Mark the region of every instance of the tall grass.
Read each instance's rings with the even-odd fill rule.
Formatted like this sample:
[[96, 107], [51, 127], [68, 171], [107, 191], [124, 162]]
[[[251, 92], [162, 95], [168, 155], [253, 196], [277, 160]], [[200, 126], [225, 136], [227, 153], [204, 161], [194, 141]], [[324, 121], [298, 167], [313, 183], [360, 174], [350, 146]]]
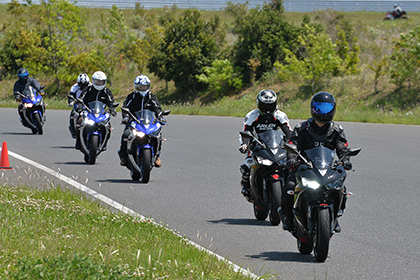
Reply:
[[4, 184], [0, 188], [0, 279], [170, 279], [250, 279], [251, 277], [235, 272], [229, 264], [189, 244], [186, 239], [176, 235], [171, 231], [148, 220], [143, 220], [121, 213], [116, 213], [83, 196], [59, 187], [47, 188], [43, 190], [37, 190], [25, 187], [16, 187]]

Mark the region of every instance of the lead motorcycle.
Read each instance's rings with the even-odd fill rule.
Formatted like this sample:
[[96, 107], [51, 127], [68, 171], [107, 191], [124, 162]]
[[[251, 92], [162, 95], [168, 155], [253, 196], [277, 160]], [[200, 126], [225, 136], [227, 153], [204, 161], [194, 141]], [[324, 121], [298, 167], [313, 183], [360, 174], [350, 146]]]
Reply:
[[152, 111], [146, 109], [138, 111], [133, 115], [128, 108], [122, 108], [121, 110], [130, 116], [130, 122], [131, 132], [127, 139], [124, 139], [127, 143], [128, 162], [127, 167], [130, 171], [132, 179], [136, 181], [140, 180], [144, 183], [148, 183], [150, 178], [150, 173], [154, 165], [154, 163], [158, 155], [157, 153], [160, 149], [159, 145], [161, 144], [161, 133], [163, 126], [167, 124], [166, 120], [162, 117], [170, 114], [171, 110], [164, 110], [156, 117]]
[[250, 181], [252, 201], [254, 209], [254, 214], [257, 220], [265, 220], [268, 215], [271, 224], [277, 226], [281, 220], [278, 210], [281, 204], [282, 185], [283, 187], [288, 174], [287, 159], [287, 153], [283, 146], [285, 136], [282, 132], [274, 130], [270, 130], [259, 134], [257, 139], [250, 131], [241, 131], [240, 134], [245, 143], [249, 143], [251, 137], [253, 141], [250, 146], [253, 162], [250, 171]]
[[314, 250], [315, 259], [319, 262], [324, 262], [328, 254], [330, 240], [334, 233], [334, 229], [338, 218], [342, 214], [341, 207], [345, 195], [347, 195], [344, 184], [347, 175], [346, 171], [340, 163], [347, 156], [355, 156], [362, 150], [359, 148], [348, 151], [343, 157], [337, 160], [335, 151], [325, 147], [316, 147], [305, 151], [307, 158], [303, 157], [298, 151], [295, 145], [287, 143], [285, 147], [288, 152], [298, 155], [302, 163], [298, 167], [296, 175], [297, 182], [294, 191], [289, 191], [287, 195], [294, 195], [294, 204], [293, 208], [294, 224], [295, 229], [292, 233], [297, 240], [298, 249], [301, 254], [309, 254]]
[[91, 164], [95, 164], [98, 155], [102, 152], [106, 150], [106, 146], [111, 132], [111, 115], [109, 111], [118, 107], [119, 103], [115, 103], [106, 109], [106, 104], [99, 101], [95, 101], [91, 102], [86, 106], [82, 99], [68, 95], [68, 97], [74, 100], [78, 103], [77, 107], [82, 108], [79, 115], [82, 119], [81, 123], [76, 125], [76, 128], [79, 129], [81, 151], [84, 155], [84, 162]]
[[[33, 86], [28, 86], [23, 93], [18, 93], [22, 98], [21, 103], [22, 101], [22, 107], [24, 120], [27, 124], [26, 126], [31, 129], [33, 134], [37, 134], [43, 135], [43, 126], [46, 120], [45, 115], [45, 104], [43, 98], [44, 93], [37, 91]], [[45, 88], [41, 85], [41, 89]], [[23, 125], [23, 119], [22, 122]]]

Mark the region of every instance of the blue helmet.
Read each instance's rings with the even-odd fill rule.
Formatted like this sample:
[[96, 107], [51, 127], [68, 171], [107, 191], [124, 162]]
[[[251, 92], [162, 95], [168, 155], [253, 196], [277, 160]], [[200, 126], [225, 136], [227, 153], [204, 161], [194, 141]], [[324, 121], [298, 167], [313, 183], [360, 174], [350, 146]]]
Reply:
[[312, 118], [322, 123], [327, 123], [333, 120], [334, 115], [336, 110], [336, 103], [335, 99], [330, 93], [326, 92], [317, 92], [312, 98], [310, 106]]
[[28, 70], [24, 68], [20, 68], [17, 72], [18, 78], [21, 80], [26, 80], [28, 78], [29, 74]]

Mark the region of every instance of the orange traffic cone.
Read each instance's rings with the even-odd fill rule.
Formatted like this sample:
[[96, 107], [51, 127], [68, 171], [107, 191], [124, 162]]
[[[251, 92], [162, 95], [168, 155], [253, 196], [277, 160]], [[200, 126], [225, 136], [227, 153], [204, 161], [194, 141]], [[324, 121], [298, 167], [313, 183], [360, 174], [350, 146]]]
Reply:
[[8, 155], [7, 144], [6, 142], [3, 142], [2, 145], [1, 157], [0, 162], [0, 169], [13, 169], [10, 167]]

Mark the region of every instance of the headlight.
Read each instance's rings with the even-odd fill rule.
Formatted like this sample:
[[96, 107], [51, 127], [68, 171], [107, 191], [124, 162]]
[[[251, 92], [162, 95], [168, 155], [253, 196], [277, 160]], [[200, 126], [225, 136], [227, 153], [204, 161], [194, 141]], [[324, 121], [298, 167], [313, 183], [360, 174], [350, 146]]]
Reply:
[[343, 184], [344, 178], [339, 178], [341, 179], [335, 180], [335, 181], [328, 184], [326, 186], [327, 189], [330, 190], [334, 189], [335, 190], [340, 190], [342, 189], [344, 185]]
[[27, 108], [32, 108], [33, 106], [33, 104], [31, 103], [26, 103], [23, 105]]
[[262, 157], [257, 156], [257, 160], [260, 165], [270, 166], [274, 163], [273, 162], [269, 160]]
[[134, 136], [142, 138], [145, 136], [145, 133], [138, 131], [134, 129], [133, 128], [132, 132]]
[[94, 125], [95, 123], [95, 121], [91, 119], [86, 119], [86, 124], [89, 125]]
[[315, 181], [311, 181], [304, 177], [302, 177], [301, 181], [303, 186], [313, 189], [316, 189], [320, 187], [320, 184], [319, 183]]

